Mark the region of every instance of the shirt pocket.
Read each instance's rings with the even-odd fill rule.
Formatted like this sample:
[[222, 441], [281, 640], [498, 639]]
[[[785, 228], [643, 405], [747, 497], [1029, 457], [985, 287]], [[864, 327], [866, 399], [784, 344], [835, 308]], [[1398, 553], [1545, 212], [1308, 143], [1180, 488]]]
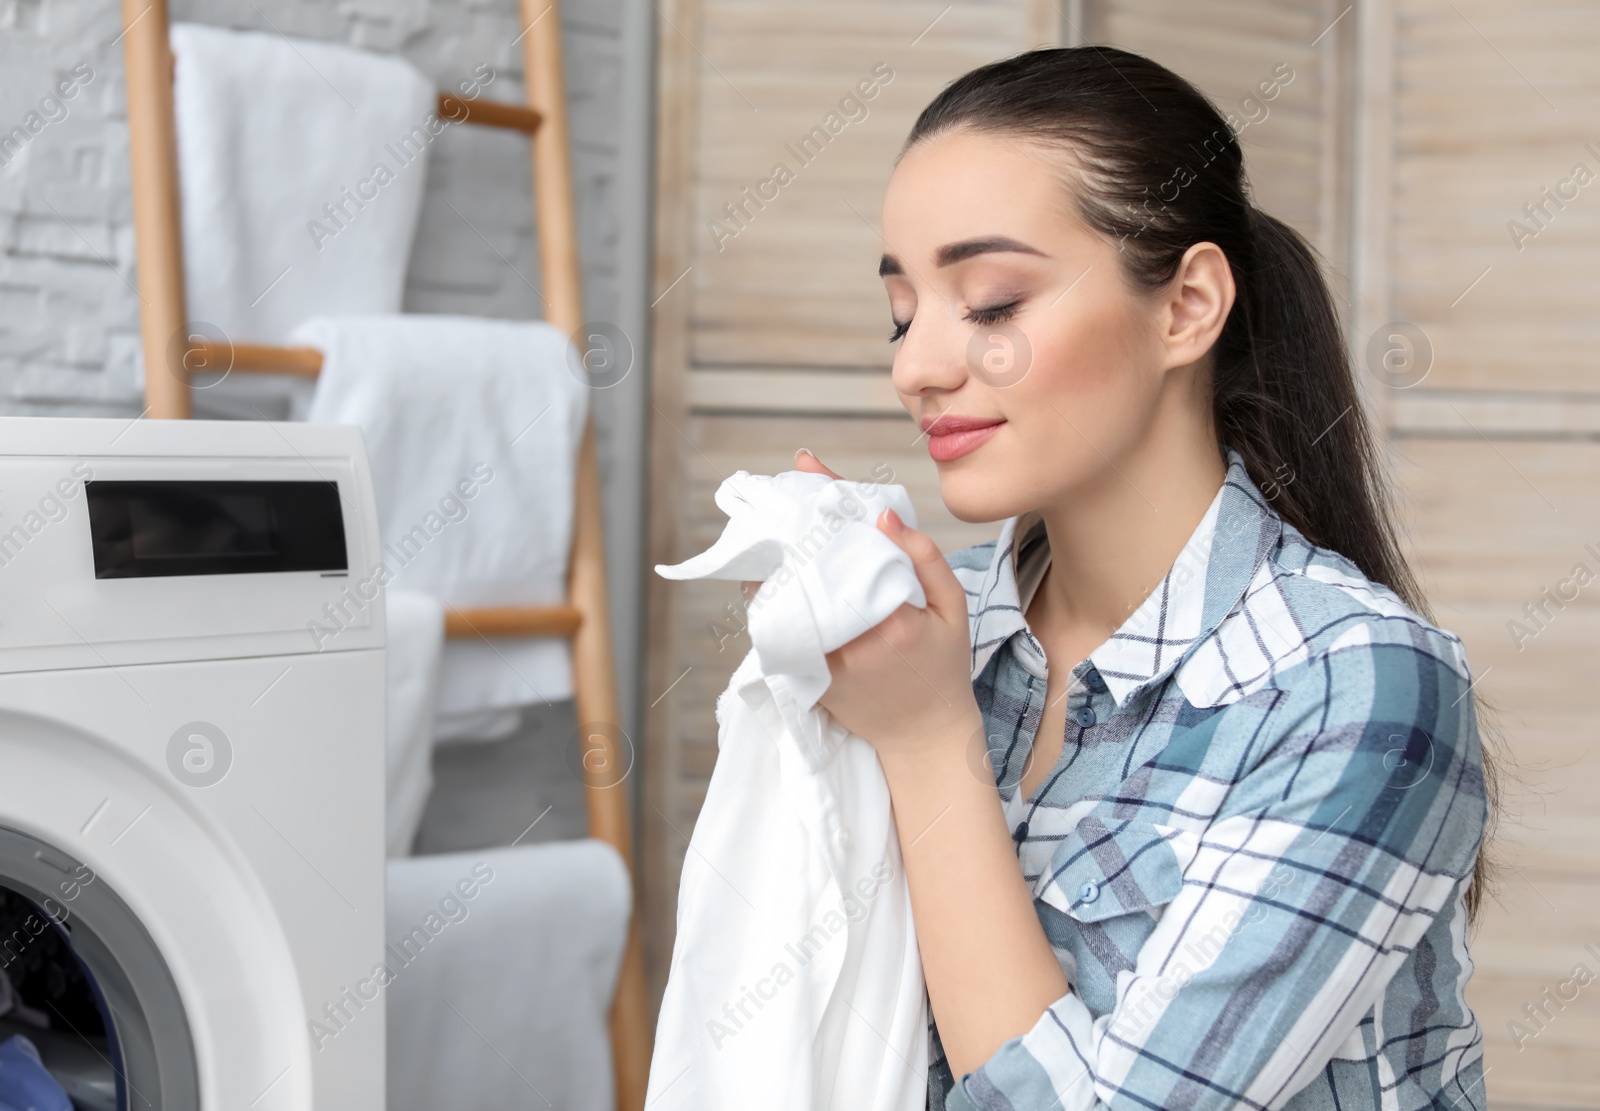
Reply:
[[1041, 875], [1035, 897], [1080, 922], [1096, 922], [1141, 910], [1157, 916], [1160, 908], [1177, 896], [1183, 885], [1183, 868], [1170, 840], [1177, 831], [1147, 822], [1110, 820], [1092, 813], [1081, 819], [1056, 848], [1049, 868]]

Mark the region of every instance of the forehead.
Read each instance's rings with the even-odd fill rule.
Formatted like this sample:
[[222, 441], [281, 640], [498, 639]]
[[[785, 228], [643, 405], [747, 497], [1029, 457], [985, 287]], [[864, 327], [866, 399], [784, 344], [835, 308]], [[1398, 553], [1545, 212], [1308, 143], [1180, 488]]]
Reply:
[[1007, 235], [1026, 242], [1072, 234], [1075, 224], [1066, 169], [1061, 161], [1049, 158], [1037, 144], [1014, 136], [958, 130], [939, 135], [908, 150], [893, 171], [884, 197], [883, 225], [890, 252], [928, 256], [941, 244], [980, 236]]

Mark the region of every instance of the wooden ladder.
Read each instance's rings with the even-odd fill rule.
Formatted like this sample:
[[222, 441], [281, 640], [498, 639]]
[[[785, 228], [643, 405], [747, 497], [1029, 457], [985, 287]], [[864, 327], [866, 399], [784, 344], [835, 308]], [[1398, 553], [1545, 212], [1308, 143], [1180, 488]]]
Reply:
[[[610, 730], [590, 727], [619, 721], [609, 620], [600, 494], [591, 409], [580, 443], [566, 604], [446, 610], [447, 637], [561, 635], [572, 637], [576, 713], [584, 736], [583, 763], [590, 836], [611, 844], [621, 855], [634, 881], [633, 904], [610, 1022], [618, 1111], [643, 1111], [648, 1073], [650, 1042], [627, 783], [613, 778], [632, 759]], [[316, 377], [323, 361], [317, 349], [238, 344], [219, 345], [193, 336], [185, 347], [171, 342], [178, 335], [188, 336], [172, 84], [173, 68], [166, 0], [122, 0], [134, 219], [148, 417], [181, 420], [191, 416], [190, 366]], [[562, 56], [559, 0], [519, 0], [528, 104], [524, 106], [439, 95], [441, 118], [522, 132], [531, 136], [534, 205], [548, 322], [575, 338], [584, 323]]]

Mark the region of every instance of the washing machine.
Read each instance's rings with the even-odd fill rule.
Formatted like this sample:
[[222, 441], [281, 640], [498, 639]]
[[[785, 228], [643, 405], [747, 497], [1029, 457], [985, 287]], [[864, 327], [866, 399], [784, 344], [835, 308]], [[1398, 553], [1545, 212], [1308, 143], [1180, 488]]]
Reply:
[[22, 1032], [80, 1110], [381, 1111], [384, 1104], [384, 684], [382, 565], [369, 469], [357, 429], [269, 422], [0, 418], [0, 976], [0, 1041]]

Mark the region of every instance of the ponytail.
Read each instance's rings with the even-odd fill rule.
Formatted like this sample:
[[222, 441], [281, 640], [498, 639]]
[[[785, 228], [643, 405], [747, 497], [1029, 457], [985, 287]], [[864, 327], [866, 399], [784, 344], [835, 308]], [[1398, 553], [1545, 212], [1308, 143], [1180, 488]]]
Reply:
[[1356, 564], [1370, 580], [1384, 584], [1421, 615], [1432, 621], [1421, 593], [1399, 549], [1378, 476], [1370, 463], [1377, 453], [1349, 363], [1342, 329], [1312, 248], [1297, 231], [1251, 204], [1246, 210], [1250, 252], [1236, 268], [1236, 303], [1216, 346], [1213, 413], [1220, 441], [1236, 448], [1276, 511], [1315, 545], [1335, 550]]
[[[1236, 305], [1219, 339], [1212, 410], [1220, 439], [1240, 452], [1252, 477], [1280, 515], [1315, 545], [1336, 551], [1352, 561], [1370, 581], [1383, 584], [1429, 623], [1438, 623], [1402, 551], [1388, 505], [1378, 449], [1356, 385], [1338, 316], [1312, 247], [1299, 232], [1251, 204], [1246, 209], [1251, 248]], [[1488, 824], [1466, 895], [1469, 922], [1476, 922], [1485, 890], [1493, 884], [1495, 863], [1487, 851], [1499, 813], [1498, 759], [1502, 741], [1494, 709], [1474, 686]]]
[[[1315, 545], [1340, 553], [1432, 624], [1435, 620], [1402, 551], [1387, 499], [1383, 460], [1362, 403], [1338, 315], [1312, 246], [1294, 229], [1253, 205], [1237, 138], [1225, 117], [1192, 84], [1148, 58], [1107, 46], [1032, 50], [973, 70], [948, 85], [918, 117], [901, 151], [952, 128], [1011, 135], [1036, 145], [1070, 179], [1079, 214], [1089, 226], [1119, 241], [1123, 279], [1139, 290], [1165, 287], [1191, 244], [1212, 241], [1230, 261], [1237, 298], [1213, 351], [1213, 417], [1219, 441], [1239, 451], [1252, 479], [1282, 518]], [[1488, 849], [1498, 811], [1497, 738], [1485, 720], [1486, 702], [1474, 686], [1489, 818], [1466, 897], [1469, 922], [1475, 923], [1492, 870]]]

